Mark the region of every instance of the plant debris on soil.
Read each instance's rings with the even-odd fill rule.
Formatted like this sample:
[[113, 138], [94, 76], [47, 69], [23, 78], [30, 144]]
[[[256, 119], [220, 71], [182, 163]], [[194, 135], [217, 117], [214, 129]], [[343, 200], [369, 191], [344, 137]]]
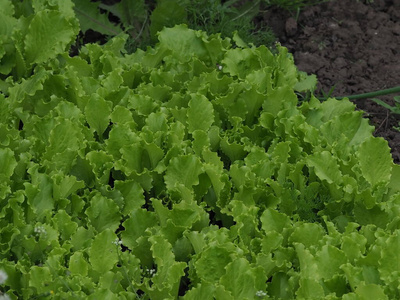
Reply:
[[[273, 9], [265, 12], [263, 21], [273, 30], [281, 44], [289, 49], [294, 56], [295, 62], [299, 69], [308, 73], [316, 74], [318, 78], [318, 88], [315, 94], [322, 96], [322, 91], [327, 92], [333, 87], [332, 96], [346, 96], [363, 93], [394, 87], [400, 85], [400, 0], [374, 0], [372, 4], [367, 1], [347, 0], [335, 0], [302, 9], [296, 21], [295, 15], [281, 9]], [[400, 116], [368, 99], [353, 100], [357, 107], [365, 112], [365, 117], [370, 119], [370, 124], [375, 126], [375, 136], [381, 136], [387, 140], [391, 149], [393, 159], [395, 163], [400, 163], [400, 132], [394, 128], [399, 126]], [[378, 98], [394, 106], [393, 95]]]

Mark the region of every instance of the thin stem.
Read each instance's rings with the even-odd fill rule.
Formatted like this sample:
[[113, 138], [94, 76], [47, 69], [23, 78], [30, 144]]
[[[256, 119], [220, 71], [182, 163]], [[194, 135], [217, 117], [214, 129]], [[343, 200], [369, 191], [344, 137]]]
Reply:
[[[372, 92], [359, 94], [355, 95], [346, 96], [334, 97], [331, 98], [335, 98], [339, 100], [346, 98], [347, 98], [350, 100], [363, 99], [381, 96], [390, 94], [399, 93], [400, 93], [400, 86], [395, 87]], [[320, 97], [322, 98], [317, 98], [322, 101], [326, 100], [331, 97]]]
[[135, 37], [133, 41], [136, 41], [142, 34], [145, 26], [147, 22], [148, 16], [147, 14], [146, 17], [143, 23], [143, 25], [142, 25], [140, 30], [136, 37]]
[[232, 19], [231, 22], [233, 22], [245, 15], [253, 9], [258, 5], [260, 4], [260, 1], [259, 0], [255, 2], [254, 5], [253, 5], [248, 9], [241, 14]]

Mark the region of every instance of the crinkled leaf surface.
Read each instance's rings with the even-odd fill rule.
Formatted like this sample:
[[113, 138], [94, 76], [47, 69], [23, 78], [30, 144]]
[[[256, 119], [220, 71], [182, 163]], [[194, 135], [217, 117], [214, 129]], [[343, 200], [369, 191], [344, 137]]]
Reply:
[[77, 27], [68, 20], [60, 13], [56, 11], [43, 10], [36, 13], [31, 22], [28, 29], [25, 41], [25, 55], [27, 64], [41, 63], [56, 57], [56, 55], [63, 53], [74, 38], [77, 33]]
[[390, 150], [387, 146], [387, 142], [384, 140], [371, 137], [361, 144], [361, 145], [357, 155], [360, 161], [360, 165], [363, 175], [370, 184], [374, 186], [380, 182], [388, 182], [390, 179], [392, 167], [392, 160], [388, 154]]
[[116, 236], [111, 229], [106, 229], [95, 236], [95, 237], [89, 251], [89, 260], [92, 267], [96, 272], [103, 273], [109, 271], [114, 265], [118, 261], [118, 257], [117, 252], [118, 251], [117, 247], [114, 243], [116, 239]]
[[[8, 19], [21, 17], [12, 33], [9, 25], [1, 28], [0, 51], [4, 72], [15, 72], [1, 84], [0, 107], [0, 268], [9, 274], [3, 288], [13, 297], [24, 299], [52, 296], [64, 299], [134, 299], [140, 297], [148, 299], [362, 299], [399, 299], [398, 230], [400, 222], [399, 168], [393, 165], [386, 142], [372, 136], [373, 129], [349, 101], [330, 99], [321, 103], [314, 97], [299, 104], [295, 90], [312, 88], [313, 80], [298, 72], [287, 49], [278, 46], [274, 54], [266, 48], [244, 44], [237, 35], [230, 39], [190, 30], [184, 25], [163, 29], [158, 33], [159, 45], [127, 55], [123, 53], [126, 36], [115, 37], [103, 46], [91, 44], [84, 46], [77, 56], [71, 57], [64, 51], [75, 38], [76, 22], [70, 1], [49, 1], [21, 2], [14, 16], [9, 5], [4, 6]], [[104, 7], [131, 22], [117, 7]], [[97, 14], [97, 4], [92, 3], [87, 12]], [[156, 27], [171, 16], [163, 16]], [[14, 48], [5, 45], [15, 40]], [[34, 72], [24, 72], [35, 66]]]
[[100, 137], [102, 135], [108, 126], [109, 121], [111, 112], [111, 105], [102, 98], [97, 94], [94, 94], [90, 99], [86, 105], [85, 110], [86, 118], [89, 124], [97, 133]]
[[188, 121], [188, 128], [189, 132], [193, 132], [196, 130], [202, 130], [207, 132], [210, 128], [213, 122], [214, 122], [214, 118], [213, 107], [206, 97], [200, 95], [193, 94], [189, 102], [188, 117], [187, 123]]

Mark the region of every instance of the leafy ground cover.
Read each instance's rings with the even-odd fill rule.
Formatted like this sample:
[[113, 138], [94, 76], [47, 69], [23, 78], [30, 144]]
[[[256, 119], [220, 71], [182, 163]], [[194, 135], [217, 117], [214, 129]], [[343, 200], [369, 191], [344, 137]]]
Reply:
[[[384, 1], [378, 0], [370, 1], [336, 0], [305, 8], [300, 13], [296, 23], [293, 18], [294, 15], [283, 10], [275, 9], [265, 13], [261, 22], [271, 27], [282, 44], [289, 48], [290, 52], [294, 54], [296, 64], [301, 70], [318, 75], [319, 88], [327, 92], [334, 86], [333, 96], [353, 95], [398, 86], [400, 81], [398, 54], [398, 46], [400, 42], [400, 1]], [[366, 112], [366, 116], [376, 128], [374, 135], [383, 137], [388, 141], [391, 148], [393, 158], [396, 163], [400, 163], [400, 132], [394, 128], [399, 127], [400, 118], [398, 114], [394, 114], [389, 110], [368, 99], [354, 101], [358, 108]], [[379, 98], [392, 106], [396, 105], [392, 95]]]
[[248, 45], [235, 33], [230, 39], [189, 29], [184, 25], [163, 29], [157, 36], [159, 41], [154, 47], [128, 54], [124, 53], [128, 35], [117, 36], [104, 45], [88, 44], [71, 58], [68, 47], [74, 43], [79, 27], [70, 1], [13, 2], [1, 0], [3, 11], [0, 20], [13, 26], [2, 27], [1, 37], [0, 152], [0, 291], [13, 299], [51, 298], [57, 299], [399, 299], [400, 245], [400, 166], [393, 163], [387, 141], [372, 136], [374, 129], [350, 101], [331, 98], [322, 103], [312, 96], [309, 101], [298, 101], [297, 93], [311, 92], [315, 87], [315, 77], [298, 71], [288, 50], [278, 44], [274, 54], [268, 48]]
[[[222, 32], [223, 36], [228, 36], [236, 29], [245, 41], [260, 45], [273, 46], [273, 41], [278, 40], [294, 54], [296, 63], [301, 70], [318, 75], [319, 81], [318, 90], [327, 92], [333, 89], [333, 95], [338, 96], [353, 95], [398, 86], [397, 47], [399, 40], [399, 28], [398, 19], [399, 3], [381, 0], [373, 1], [340, 0], [330, 1], [288, 1], [284, 0], [264, 1], [234, 1], [205, 0], [195, 2], [180, 0], [163, 1], [164, 5], [146, 4], [126, 5], [128, 1], [104, 0], [101, 7], [115, 16], [112, 20], [117, 23], [121, 22], [124, 28], [131, 26], [130, 33], [135, 39], [128, 39], [127, 48], [132, 50], [153, 43], [156, 39], [149, 36], [157, 28], [182, 22], [189, 24], [189, 28], [205, 30], [210, 33]], [[377, 105], [371, 98], [355, 101], [357, 108], [366, 112], [366, 116], [376, 128], [375, 135], [384, 137], [389, 143], [394, 161], [400, 163], [400, 134], [398, 129], [400, 120], [397, 110], [389, 107], [396, 107], [396, 100], [391, 96], [378, 98], [383, 101]], [[89, 30], [78, 43], [93, 41], [106, 42], [105, 36]], [[85, 28], [97, 28], [101, 33], [109, 34], [113, 29], [100, 27], [94, 22], [87, 22], [85, 17]], [[106, 15], [102, 15], [95, 9], [97, 5], [92, 3], [92, 17], [95, 22], [97, 17], [107, 21]], [[152, 12], [156, 17], [157, 21], [152, 29]], [[135, 24], [130, 16], [136, 16]], [[81, 0], [75, 4], [84, 5]]]

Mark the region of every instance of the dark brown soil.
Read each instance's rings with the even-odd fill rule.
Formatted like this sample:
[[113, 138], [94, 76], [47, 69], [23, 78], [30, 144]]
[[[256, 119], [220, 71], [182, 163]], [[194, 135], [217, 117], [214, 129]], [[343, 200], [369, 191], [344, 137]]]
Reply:
[[[264, 16], [264, 22], [273, 29], [282, 45], [286, 46], [294, 56], [296, 64], [300, 70], [317, 75], [319, 81], [317, 94], [321, 95], [321, 90], [326, 92], [335, 86], [332, 96], [344, 96], [375, 91], [400, 85], [400, 0], [374, 0], [372, 4], [366, 1], [348, 0], [337, 0], [306, 8], [301, 11], [297, 20], [290, 13], [276, 9], [266, 12]], [[399, 126], [400, 115], [393, 114], [387, 109], [368, 99], [354, 101], [357, 107], [366, 112], [365, 116], [370, 119], [370, 123], [376, 127], [375, 135], [385, 138], [391, 147], [393, 159], [396, 163], [400, 163], [400, 132], [393, 128]], [[393, 95], [379, 98], [393, 106]]]

